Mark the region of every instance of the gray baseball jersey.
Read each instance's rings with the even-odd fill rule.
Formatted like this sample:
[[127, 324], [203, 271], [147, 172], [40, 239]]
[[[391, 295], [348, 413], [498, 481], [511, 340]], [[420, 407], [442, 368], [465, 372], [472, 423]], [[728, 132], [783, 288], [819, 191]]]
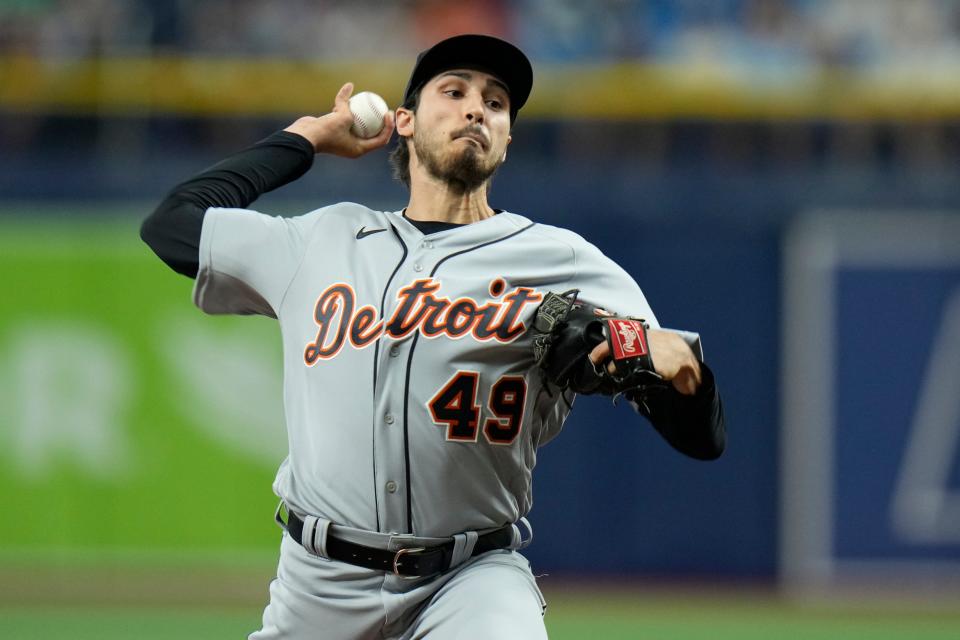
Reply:
[[527, 514], [532, 504], [531, 477], [538, 447], [557, 435], [569, 410], [557, 393], [546, 393], [535, 367], [527, 328], [544, 293], [578, 288], [584, 300], [616, 312], [646, 319], [654, 329], [659, 326], [639, 286], [626, 272], [578, 235], [506, 211], [476, 223], [425, 236], [398, 212], [378, 212], [354, 203], [339, 203], [296, 218], [273, 217], [247, 210], [209, 209], [203, 225], [194, 303], [208, 313], [261, 314], [278, 318], [283, 335], [284, 399], [290, 453], [279, 469], [273, 490], [294, 510], [360, 529], [438, 537], [501, 526]]

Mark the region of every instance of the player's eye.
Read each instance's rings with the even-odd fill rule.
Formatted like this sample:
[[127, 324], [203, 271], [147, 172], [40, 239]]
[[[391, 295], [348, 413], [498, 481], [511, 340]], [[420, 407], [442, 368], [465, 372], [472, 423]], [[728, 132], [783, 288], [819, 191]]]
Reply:
[[459, 98], [463, 96], [463, 92], [458, 89], [450, 89], [443, 92], [453, 98]]
[[489, 107], [494, 110], [500, 110], [503, 106], [501, 101], [496, 99], [492, 99], [487, 101]]

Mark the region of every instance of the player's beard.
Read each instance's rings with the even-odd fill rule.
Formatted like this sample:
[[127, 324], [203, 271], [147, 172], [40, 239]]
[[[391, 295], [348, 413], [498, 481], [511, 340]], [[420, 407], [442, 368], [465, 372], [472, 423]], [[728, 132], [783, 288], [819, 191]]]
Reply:
[[[502, 155], [493, 155], [491, 160], [484, 156], [483, 150], [472, 144], [464, 145], [462, 149], [458, 149], [445, 155], [441, 153], [443, 144], [432, 140], [416, 129], [413, 136], [414, 149], [420, 163], [431, 176], [444, 182], [454, 192], [464, 194], [475, 191], [486, 183], [495, 173], [502, 162]], [[454, 138], [467, 132], [469, 127], [453, 135]]]

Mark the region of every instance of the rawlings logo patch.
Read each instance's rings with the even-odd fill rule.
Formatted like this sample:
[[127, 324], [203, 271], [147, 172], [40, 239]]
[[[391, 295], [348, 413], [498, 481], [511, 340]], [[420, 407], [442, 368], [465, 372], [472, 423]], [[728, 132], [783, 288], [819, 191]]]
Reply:
[[643, 356], [648, 354], [648, 349], [645, 338], [645, 334], [643, 326], [639, 321], [626, 319], [608, 319], [608, 327], [612, 345], [614, 359], [619, 360]]

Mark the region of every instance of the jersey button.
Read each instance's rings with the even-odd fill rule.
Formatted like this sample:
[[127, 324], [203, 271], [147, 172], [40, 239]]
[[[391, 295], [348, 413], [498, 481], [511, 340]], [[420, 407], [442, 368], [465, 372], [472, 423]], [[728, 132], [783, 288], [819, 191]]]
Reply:
[[396, 492], [398, 487], [397, 483], [396, 482], [391, 480], [386, 483], [385, 487], [387, 491], [387, 492], [392, 494]]
[[425, 249], [432, 249], [434, 246], [432, 242], [430, 241], [427, 241], [423, 242], [422, 247]]
[[395, 420], [394, 416], [392, 414], [388, 413], [384, 416], [385, 423], [389, 424], [393, 424]]
[[399, 354], [399, 347], [397, 346], [392, 346], [389, 351], [390, 358], [391, 357], [397, 357]]
[[422, 270], [423, 268], [421, 264], [419, 263], [415, 263], [413, 266], [413, 270], [417, 272], [423, 271]]

